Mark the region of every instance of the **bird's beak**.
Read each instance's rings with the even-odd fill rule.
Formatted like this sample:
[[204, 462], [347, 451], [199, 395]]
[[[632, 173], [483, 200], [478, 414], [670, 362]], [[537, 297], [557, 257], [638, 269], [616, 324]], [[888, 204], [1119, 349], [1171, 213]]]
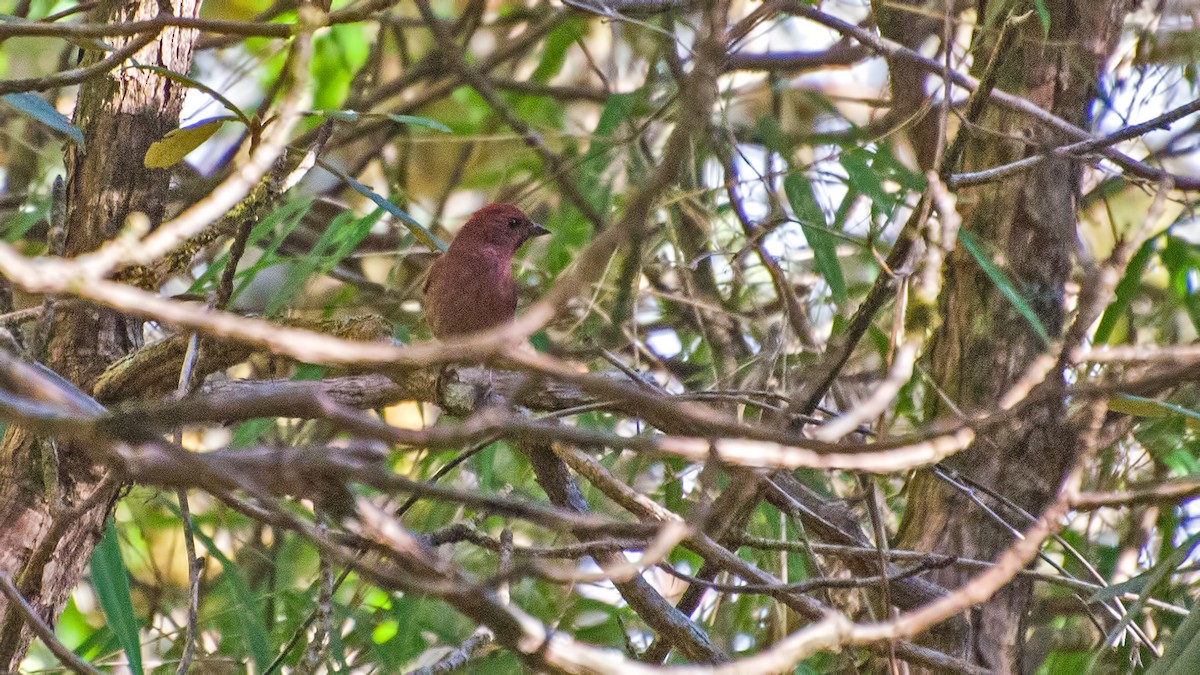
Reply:
[[528, 238], [532, 238], [545, 235], [552, 234], [549, 230], [537, 223], [531, 223], [528, 232]]

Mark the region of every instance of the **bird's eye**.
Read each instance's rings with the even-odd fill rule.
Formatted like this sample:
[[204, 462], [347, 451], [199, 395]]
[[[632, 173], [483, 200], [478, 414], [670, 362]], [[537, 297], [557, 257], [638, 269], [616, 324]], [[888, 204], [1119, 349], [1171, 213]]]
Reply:
[[509, 219], [508, 224], [509, 228], [518, 228], [521, 224], [521, 219], [514, 217]]

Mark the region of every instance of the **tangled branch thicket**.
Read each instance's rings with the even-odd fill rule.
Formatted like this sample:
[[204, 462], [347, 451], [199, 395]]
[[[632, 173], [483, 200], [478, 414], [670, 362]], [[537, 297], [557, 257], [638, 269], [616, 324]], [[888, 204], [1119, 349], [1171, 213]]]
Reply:
[[[6, 425], [0, 468], [0, 668], [204, 672], [446, 672], [457, 669], [648, 673], [673, 665], [689, 672], [1083, 672], [1092, 668], [1192, 673], [1196, 478], [1197, 304], [1195, 5], [1114, 0], [805, 3], [792, 0], [279, 1], [126, 0], [80, 4], [18, 1], [0, 27], [4, 57], [0, 271], [0, 414]], [[424, 271], [468, 214], [488, 201], [513, 201], [552, 230], [517, 263], [523, 307], [514, 323], [455, 341], [432, 341], [419, 305]]]

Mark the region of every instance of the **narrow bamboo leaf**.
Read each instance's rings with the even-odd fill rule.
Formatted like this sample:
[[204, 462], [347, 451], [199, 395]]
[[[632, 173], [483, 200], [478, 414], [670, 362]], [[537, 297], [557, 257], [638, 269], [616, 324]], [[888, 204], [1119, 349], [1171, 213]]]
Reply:
[[115, 635], [110, 627], [106, 625], [97, 629], [90, 634], [77, 646], [73, 650], [79, 657], [87, 661], [99, 658], [104, 655], [113, 653], [120, 646]]
[[344, 211], [337, 216], [325, 229], [320, 237], [307, 254], [294, 260], [290, 265], [286, 279], [269, 301], [265, 309], [266, 315], [275, 315], [291, 301], [300, 291], [308, 279], [320, 269], [322, 258], [326, 256], [336, 235], [354, 217], [350, 211]]
[[[589, 138], [586, 152], [580, 157], [577, 168], [574, 172], [580, 193], [596, 213], [603, 214], [609, 212], [612, 199], [611, 185], [603, 178], [613, 163], [614, 150], [619, 147], [614, 141], [617, 130], [629, 119], [636, 103], [645, 97], [641, 91], [610, 95]], [[565, 269], [575, 257], [575, 253], [592, 235], [592, 225], [572, 205], [552, 211], [545, 225], [554, 233], [547, 247], [544, 262], [550, 275]], [[636, 182], [637, 167], [629, 166], [631, 181]]]
[[568, 49], [585, 35], [589, 27], [586, 22], [581, 19], [575, 19], [563, 23], [550, 32], [543, 43], [541, 61], [529, 78], [533, 82], [546, 83], [561, 71], [565, 63]]
[[1123, 582], [1107, 586], [1096, 591], [1089, 599], [1089, 603], [1102, 602], [1123, 596], [1126, 594], [1135, 594], [1144, 592], [1149, 579], [1148, 575], [1142, 574], [1133, 577]]
[[219, 102], [249, 128], [253, 128], [254, 124], [242, 110], [222, 94], [211, 87], [188, 76], [159, 66], [136, 64], [128, 67], [131, 68], [148, 70], [187, 87], [197, 89], [211, 96]]
[[362, 218], [355, 218], [351, 212], [343, 212], [332, 221], [308, 253], [293, 263], [283, 284], [270, 301], [265, 311], [267, 315], [273, 315], [288, 304], [303, 288], [305, 283], [314, 275], [327, 274], [352, 252], [370, 232], [371, 228], [382, 214], [382, 210], [378, 209]]
[[1200, 605], [1194, 605], [1191, 611], [1181, 625], [1175, 630], [1171, 641], [1167, 646], [1161, 658], [1157, 660], [1145, 671], [1145, 675], [1170, 675], [1200, 672]]
[[[591, 205], [601, 212], [607, 208], [611, 195], [607, 187], [601, 185], [601, 176], [609, 165], [609, 154], [615, 146], [614, 135], [622, 123], [628, 119], [639, 94], [635, 93], [610, 95], [592, 132], [588, 150], [580, 162], [578, 173], [580, 188]], [[578, 244], [583, 242], [572, 242]]]
[[[253, 246], [262, 250], [262, 256], [246, 268], [239, 270], [235, 278], [240, 279], [239, 284], [234, 290], [232, 298], [236, 299], [253, 280], [257, 273], [277, 262], [276, 249], [299, 224], [312, 205], [311, 197], [292, 197], [283, 205], [273, 211], [253, 226], [248, 241]], [[228, 261], [228, 253], [222, 253], [196, 280], [189, 289], [188, 293], [199, 293], [214, 289], [224, 270]], [[266, 246], [262, 243], [269, 238], [270, 242]]]
[[965, 230], [959, 230], [959, 240], [980, 266], [989, 278], [1016, 309], [1028, 322], [1047, 347], [1052, 341], [1048, 333], [1036, 313], [1015, 287], [1004, 272], [996, 266], [979, 241], [972, 232]]
[[109, 627], [116, 635], [129, 662], [130, 670], [138, 675], [143, 674], [143, 669], [140, 649], [139, 626], [133, 611], [127, 570], [121, 556], [116, 530], [111, 520], [107, 524], [102, 539], [96, 547], [91, 558], [91, 580]]
[[66, 135], [82, 148], [85, 143], [84, 135], [80, 129], [71, 123], [69, 119], [60, 113], [49, 103], [36, 94], [25, 92], [4, 95], [0, 98], [15, 109], [57, 131]]
[[321, 116], [341, 121], [352, 122], [356, 122], [361, 118], [358, 112], [350, 110], [321, 110], [319, 111], [312, 111], [308, 114], [316, 116]]
[[[209, 536], [197, 527], [195, 534], [211, 555], [221, 563], [223, 579], [230, 587], [237, 602], [242, 616], [245, 640], [256, 667], [256, 672], [263, 673], [273, 660], [274, 646], [270, 643], [269, 632], [264, 624], [263, 611], [258, 598], [253, 592], [237, 564], [224, 555]], [[176, 504], [166, 501], [166, 507], [178, 516], [182, 517]]]
[[1118, 321], [1124, 316], [1139, 289], [1141, 278], [1152, 256], [1157, 249], [1157, 237], [1152, 237], [1143, 243], [1131, 259], [1122, 278], [1115, 288], [1114, 300], [1106, 309], [1097, 326], [1094, 339], [1098, 345], [1108, 342]]
[[1188, 409], [1181, 406], [1162, 401], [1129, 394], [1120, 394], [1109, 399], [1109, 408], [1114, 411], [1142, 417], [1160, 418], [1175, 415], [1179, 415], [1191, 420], [1200, 421], [1200, 412]]
[[873, 159], [871, 154], [863, 150], [855, 148], [841, 153], [838, 161], [846, 171], [849, 185], [855, 190], [869, 197], [873, 203], [888, 204], [896, 201], [897, 195], [888, 192], [884, 187], [881, 181], [881, 166], [874, 166], [868, 163], [868, 159]]
[[[1122, 633], [1133, 619], [1139, 614], [1155, 588], [1174, 573], [1188, 558], [1193, 550], [1200, 542], [1200, 533], [1196, 533], [1175, 547], [1152, 568], [1147, 572], [1126, 582], [1127, 585], [1140, 579], [1141, 589], [1137, 599], [1126, 608], [1118, 622], [1110, 629], [1105, 638], [1104, 644], [1112, 644], [1116, 637]], [[1112, 596], [1112, 591], [1107, 588], [1099, 591], [1089, 599], [1089, 603]], [[1096, 664], [1103, 650], [1097, 650], [1092, 657], [1092, 667]], [[1169, 672], [1173, 673], [1177, 670], [1172, 668]]]
[[448, 246], [436, 237], [425, 227], [393, 203], [375, 192], [365, 185], [326, 163], [321, 162], [321, 166], [343, 180], [356, 191], [369, 199], [382, 209], [400, 220], [421, 243], [431, 249], [444, 252]]
[[453, 133], [452, 129], [441, 122], [425, 117], [401, 114], [361, 112], [352, 110], [345, 110], [329, 109], [327, 110], [315, 110], [304, 112], [304, 115], [323, 117], [353, 123], [366, 119], [386, 119], [401, 124], [426, 128], [447, 133]]
[[816, 202], [809, 182], [801, 173], [791, 173], [785, 178], [784, 185], [785, 192], [804, 233], [805, 237], [813, 251], [815, 267], [829, 285], [835, 304], [844, 305], [847, 300], [847, 289], [836, 251], [836, 239], [826, 230], [824, 213]]
[[144, 157], [144, 165], [148, 168], [169, 168], [177, 163], [215, 134], [225, 122], [234, 118], [227, 116], [202, 121], [196, 124], [170, 131], [162, 139], [151, 144]]
[[1123, 395], [1109, 397], [1108, 406], [1110, 411], [1145, 418], [1163, 418], [1171, 416], [1171, 412], [1160, 405], [1158, 401], [1147, 400], [1142, 398]]
[[1048, 38], [1051, 25], [1051, 15], [1046, 5], [1045, 0], [1035, 0], [1035, 10], [1042, 28], [1044, 38]]
[[423, 117], [409, 115], [393, 114], [388, 114], [387, 118], [395, 122], [415, 126], [419, 126], [447, 133], [452, 133], [452, 129], [444, 124], [435, 120]]

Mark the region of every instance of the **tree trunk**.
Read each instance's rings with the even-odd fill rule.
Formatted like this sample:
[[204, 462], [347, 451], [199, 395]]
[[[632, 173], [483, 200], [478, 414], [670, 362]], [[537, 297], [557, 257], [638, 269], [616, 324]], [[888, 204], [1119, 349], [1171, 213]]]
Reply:
[[[0, 451], [0, 572], [13, 579], [36, 610], [53, 625], [73, 587], [78, 583], [121, 485], [108, 477], [109, 467], [95, 465], [85, 444], [36, 438], [23, 430], [9, 426]], [[86, 147], [69, 146], [65, 162], [68, 173], [65, 254], [70, 256], [93, 250], [117, 233], [134, 211], [145, 214], [153, 228], [163, 217], [170, 173], [164, 169], [146, 169], [142, 161], [148, 146], [178, 125], [185, 87], [145, 69], [119, 69], [82, 83], [73, 120], [85, 135]], [[88, 393], [101, 371], [140, 343], [141, 322], [102, 308], [71, 301], [58, 306], [47, 348], [46, 363]], [[169, 28], [134, 55], [130, 62], [160, 66], [182, 74], [189, 71], [196, 31]], [[30, 634], [19, 614], [0, 597], [0, 672], [16, 672], [28, 647]], [[91, 18], [95, 21], [116, 23], [153, 18], [160, 12], [158, 0], [130, 0], [102, 5]], [[169, 0], [173, 14], [196, 17], [200, 0]], [[117, 50], [138, 37], [105, 38]], [[98, 61], [106, 52], [88, 51], [83, 65]]]
[[[964, 225], [991, 253], [1038, 316], [1050, 337], [1058, 335], [1064, 320], [1063, 293], [1078, 245], [1075, 227], [1081, 167], [1068, 159], [1051, 159], [1032, 170], [995, 183], [960, 191], [959, 203]], [[934, 338], [930, 367], [936, 384], [959, 411], [990, 408], [1047, 346], [1032, 326], [1000, 292], [969, 252], [960, 245], [948, 262], [942, 309], [943, 321]], [[1035, 13], [1023, 21], [999, 62], [997, 84], [1078, 125], [1086, 126], [1104, 63], [1115, 46], [1124, 17], [1133, 7], [1132, 0], [1045, 0], [1050, 19], [1048, 38]], [[1072, 460], [1072, 433], [1064, 421], [1064, 400], [1059, 396], [1006, 428], [979, 437], [973, 446], [947, 463], [968, 478], [993, 490], [1036, 516], [1055, 494]], [[1011, 533], [967, 497], [928, 472], [913, 479], [897, 546], [990, 560], [1014, 541]], [[939, 647], [1001, 673], [1019, 673], [1038, 666], [1021, 662], [1022, 620], [1031, 595], [1028, 583], [1018, 578], [970, 616], [971, 635], [957, 644]], [[970, 135], [957, 171], [973, 171], [1008, 163], [1064, 141], [1028, 118], [994, 107], [985, 109]], [[975, 71], [981, 76], [992, 52], [998, 25], [978, 29], [974, 47]], [[949, 567], [931, 578], [948, 588], [955, 588], [973, 573]], [[979, 497], [1020, 531], [1030, 524], [982, 493]], [[953, 416], [938, 393], [928, 393], [935, 414]], [[1050, 375], [1062, 383], [1061, 372]], [[987, 16], [986, 2], [979, 17]]]

